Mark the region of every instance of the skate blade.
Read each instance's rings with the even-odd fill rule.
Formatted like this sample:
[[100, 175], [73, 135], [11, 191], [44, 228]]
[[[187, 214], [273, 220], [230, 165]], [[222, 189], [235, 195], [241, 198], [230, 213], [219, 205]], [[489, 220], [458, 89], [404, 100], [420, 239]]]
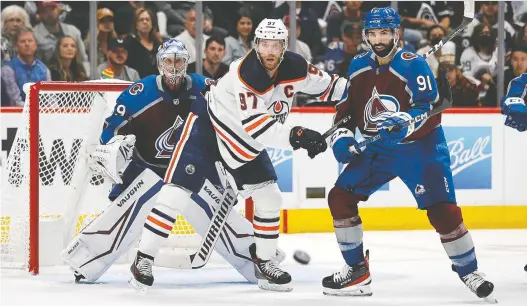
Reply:
[[133, 277], [131, 277], [129, 281], [129, 284], [138, 292], [142, 294], [146, 294], [147, 293], [150, 286], [145, 285], [139, 282]]
[[293, 290], [293, 288], [289, 285], [291, 284], [285, 284], [281, 285], [279, 284], [271, 283], [267, 280], [263, 279], [258, 279], [258, 287], [263, 290], [281, 292], [289, 292]]
[[346, 287], [341, 289], [323, 288], [323, 294], [325, 295], [336, 296], [371, 296], [373, 293], [370, 286], [369, 285], [355, 286]]

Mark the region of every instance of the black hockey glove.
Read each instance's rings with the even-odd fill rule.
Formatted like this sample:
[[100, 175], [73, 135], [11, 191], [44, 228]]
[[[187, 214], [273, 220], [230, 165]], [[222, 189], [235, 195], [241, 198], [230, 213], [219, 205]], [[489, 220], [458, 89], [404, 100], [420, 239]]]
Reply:
[[301, 148], [305, 149], [307, 151], [310, 158], [313, 158], [317, 155], [327, 150], [327, 144], [325, 140], [319, 132], [302, 127], [296, 125], [291, 131], [289, 141], [290, 139], [290, 143], [295, 150]]

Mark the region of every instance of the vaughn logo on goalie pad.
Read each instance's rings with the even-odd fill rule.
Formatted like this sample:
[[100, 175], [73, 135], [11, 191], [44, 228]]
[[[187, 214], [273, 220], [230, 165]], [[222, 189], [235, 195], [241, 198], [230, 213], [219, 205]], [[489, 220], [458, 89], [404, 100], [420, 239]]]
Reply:
[[117, 205], [117, 206], [122, 207], [137, 191], [140, 187], [144, 185], [144, 184], [143, 180], [141, 180], [121, 199]]

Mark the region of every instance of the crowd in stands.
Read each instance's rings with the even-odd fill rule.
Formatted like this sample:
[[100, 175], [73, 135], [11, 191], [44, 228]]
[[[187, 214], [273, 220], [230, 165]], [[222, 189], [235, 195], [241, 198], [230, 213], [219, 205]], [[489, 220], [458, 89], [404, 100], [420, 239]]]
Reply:
[[[1, 5], [2, 34], [1, 38], [2, 84], [2, 106], [22, 105], [25, 98], [24, 83], [50, 80], [57, 81], [83, 81], [92, 78], [111, 78], [134, 81], [151, 74], [157, 74], [156, 53], [158, 46], [169, 37], [174, 37], [184, 42], [190, 54], [188, 72], [195, 72], [197, 52], [203, 52], [203, 73], [208, 77], [219, 78], [227, 72], [231, 62], [243, 56], [252, 48], [255, 27], [265, 18], [281, 18], [288, 28], [292, 18], [296, 19], [296, 42], [295, 51], [321, 69], [344, 76], [353, 57], [368, 48], [362, 39], [363, 20], [366, 13], [375, 6], [391, 6], [391, 1], [364, 2], [360, 1], [296, 1], [296, 16], [291, 18], [288, 1], [203, 1], [203, 50], [196, 50], [195, 43], [197, 21], [194, 1], [98, 1], [96, 33], [89, 33], [89, 3], [82, 1], [3, 1]], [[498, 1], [477, 1], [476, 6], [476, 19], [464, 31], [427, 60], [435, 75], [446, 73], [454, 95], [454, 106], [464, 107], [497, 106], [498, 20]], [[405, 50], [423, 54], [460, 24], [463, 16], [463, 1], [397, 1], [397, 9], [402, 19], [399, 46]], [[505, 16], [505, 52], [505, 90], [511, 79], [527, 71], [527, 1], [507, 1]], [[91, 34], [97, 36], [97, 71], [90, 71], [88, 53]], [[309, 97], [299, 95], [298, 105], [312, 102]]]

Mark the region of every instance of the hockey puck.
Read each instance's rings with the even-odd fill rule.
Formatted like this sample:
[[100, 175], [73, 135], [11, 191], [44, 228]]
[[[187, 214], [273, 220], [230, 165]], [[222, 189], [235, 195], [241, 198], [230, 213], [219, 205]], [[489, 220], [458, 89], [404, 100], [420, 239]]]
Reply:
[[297, 262], [301, 264], [306, 265], [310, 262], [310, 257], [307, 253], [303, 251], [297, 250], [296, 252], [295, 250], [293, 257]]

